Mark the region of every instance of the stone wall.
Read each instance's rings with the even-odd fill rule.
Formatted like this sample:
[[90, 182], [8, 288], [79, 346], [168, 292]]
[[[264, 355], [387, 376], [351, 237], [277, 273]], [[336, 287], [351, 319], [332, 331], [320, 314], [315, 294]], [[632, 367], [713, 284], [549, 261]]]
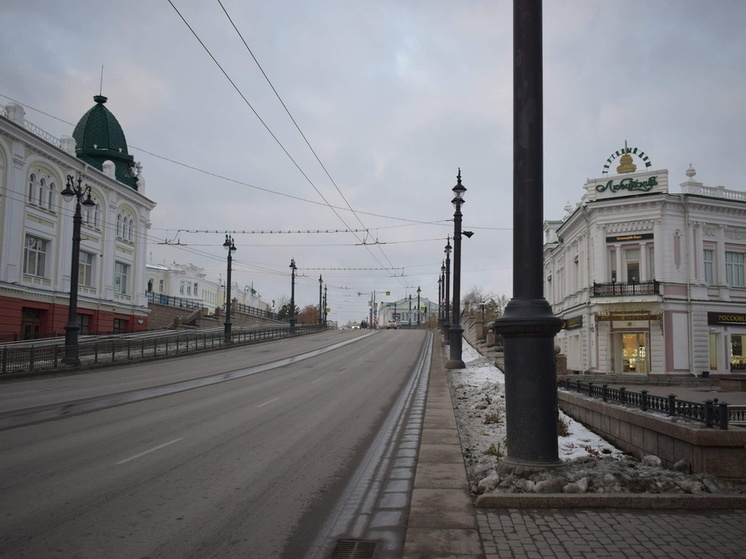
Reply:
[[558, 394], [559, 406], [565, 413], [618, 447], [638, 457], [651, 454], [658, 456], [668, 468], [683, 460], [688, 464], [692, 472], [713, 474], [725, 478], [746, 479], [746, 429], [736, 427], [726, 430], [683, 423], [675, 423], [667, 419], [632, 409], [593, 400], [583, 396], [559, 390]]

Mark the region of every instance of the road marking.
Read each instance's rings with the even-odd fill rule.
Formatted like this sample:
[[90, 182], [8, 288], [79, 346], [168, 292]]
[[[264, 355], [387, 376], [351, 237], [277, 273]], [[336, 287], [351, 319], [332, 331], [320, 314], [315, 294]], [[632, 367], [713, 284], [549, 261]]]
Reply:
[[265, 402], [257, 406], [257, 408], [259, 408], [263, 407], [280, 399], [280, 397], [277, 397], [273, 399]]
[[116, 465], [120, 465], [139, 458], [156, 451], [171, 445], [182, 440], [183, 440], [183, 436], [182, 438], [178, 438], [166, 443], [157, 446], [148, 450], [132, 456], [116, 463]]
[[322, 378], [318, 378], [317, 380], [311, 381], [311, 384], [314, 384], [323, 380], [324, 380], [324, 377], [320, 377]]

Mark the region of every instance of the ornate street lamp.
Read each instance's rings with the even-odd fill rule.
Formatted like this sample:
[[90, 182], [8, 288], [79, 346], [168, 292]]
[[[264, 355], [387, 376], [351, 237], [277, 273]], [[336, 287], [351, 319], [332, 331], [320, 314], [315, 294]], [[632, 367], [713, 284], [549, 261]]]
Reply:
[[231, 277], [232, 267], [232, 255], [237, 250], [235, 246], [233, 237], [226, 234], [226, 238], [223, 246], [227, 251], [227, 274], [226, 297], [226, 309], [224, 327], [224, 344], [231, 344], [232, 341], [231, 328], [232, 330], [231, 315], [232, 302], [231, 297], [231, 287], [232, 281]]
[[443, 261], [441, 267], [441, 272], [438, 281], [439, 287], [438, 310], [438, 320], [437, 325], [438, 329], [442, 332], [443, 328], [444, 318], [444, 286], [445, 264]]
[[326, 328], [327, 320], [327, 290], [328, 286], [324, 285], [324, 289], [323, 308], [324, 306], [323, 323]]
[[295, 316], [295, 301], [294, 297], [295, 287], [295, 279], [296, 265], [294, 259], [291, 259], [291, 262], [289, 266], [291, 269], [291, 294], [290, 309], [289, 328], [291, 334], [295, 332], [296, 317]]
[[[461, 207], [465, 202], [463, 198], [466, 189], [461, 182], [461, 176], [459, 167], [457, 178], [457, 184], [453, 188], [454, 197], [452, 201], [455, 208], [454, 219], [454, 245], [453, 276], [454, 274], [452, 305], [452, 323], [449, 329], [450, 343], [450, 357], [445, 366], [449, 369], [465, 368], [462, 358], [462, 335], [463, 329], [460, 324], [460, 291], [461, 269], [461, 258], [462, 218]], [[468, 232], [462, 233], [469, 238], [474, 233]]]
[[320, 275], [319, 280], [319, 312], [318, 323], [321, 324], [324, 322], [323, 317], [324, 311], [323, 313], [324, 309], [322, 306], [323, 302], [322, 293], [322, 288], [323, 282], [322, 275]]
[[[82, 179], [79, 174], [76, 182], [73, 176], [68, 175], [66, 187], [61, 193], [66, 202], [70, 202], [74, 198], [76, 202], [73, 220], [73, 239], [71, 263], [70, 286], [68, 313], [68, 322], [65, 327], [65, 354], [62, 362], [69, 365], [80, 365], [78, 336], [80, 328], [77, 313], [80, 253], [81, 229], [82, 222], [81, 205], [89, 206], [96, 206], [91, 197], [91, 189], [89, 185], [81, 186]], [[85, 195], [85, 200], [81, 201]]]
[[452, 248], [450, 242], [450, 237], [449, 235], [445, 249], [446, 258], [445, 261], [445, 283], [444, 302], [445, 310], [443, 328], [443, 343], [446, 344], [450, 343], [449, 333], [450, 323], [450, 305], [449, 301], [450, 287], [450, 256]]
[[420, 286], [418, 286], [417, 291], [417, 325], [418, 329], [420, 327], [421, 317], [421, 308], [420, 295], [421, 291]]
[[408, 325], [411, 329], [412, 323], [412, 314], [411, 316], [412, 308], [412, 297], [410, 293], [409, 297], [409, 301], [408, 318]]

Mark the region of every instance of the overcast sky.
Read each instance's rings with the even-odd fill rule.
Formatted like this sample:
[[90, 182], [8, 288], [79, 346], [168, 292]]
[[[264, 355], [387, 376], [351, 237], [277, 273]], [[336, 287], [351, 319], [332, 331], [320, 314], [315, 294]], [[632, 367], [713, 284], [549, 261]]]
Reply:
[[[467, 0], [269, 0], [191, 0], [67, 1], [4, 0], [0, 30], [0, 104], [12, 99], [27, 106], [27, 119], [56, 136], [71, 135], [73, 126], [94, 103], [104, 66], [102, 91], [124, 130], [131, 154], [143, 164], [147, 196], [158, 204], [152, 214], [149, 262], [191, 263], [204, 267], [212, 279], [225, 278], [224, 231], [235, 231], [234, 281], [253, 285], [268, 302], [290, 296], [290, 258], [298, 265], [297, 305], [318, 304], [319, 274], [327, 284], [331, 319], [359, 321], [367, 316], [371, 291], [392, 290], [389, 300], [417, 294], [436, 300], [443, 249], [453, 226], [452, 189], [460, 166], [465, 187], [464, 228], [476, 234], [463, 242], [462, 293], [475, 286], [496, 295], [512, 293], [512, 2]], [[649, 154], [654, 169], [669, 169], [671, 190], [677, 192], [690, 162], [703, 183], [746, 191], [743, 168], [746, 140], [746, 3], [741, 0], [625, 0], [546, 0], [544, 7], [544, 218], [561, 219], [566, 204], [579, 202], [586, 178], [600, 177], [607, 157], [627, 142]], [[263, 75], [262, 69], [317, 155], [316, 159]], [[353, 230], [360, 232], [297, 234], [286, 231]], [[285, 230], [283, 234], [250, 234], [251, 230]], [[212, 60], [176, 9], [212, 54]]]

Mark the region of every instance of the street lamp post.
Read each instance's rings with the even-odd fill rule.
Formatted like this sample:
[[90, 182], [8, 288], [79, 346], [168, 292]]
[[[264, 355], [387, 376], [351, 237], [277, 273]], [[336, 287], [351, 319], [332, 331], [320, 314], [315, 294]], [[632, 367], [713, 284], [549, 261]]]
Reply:
[[513, 67], [514, 71], [513, 170], [513, 297], [507, 305], [503, 314], [495, 323], [495, 331], [502, 335], [504, 347], [506, 423], [507, 430], [506, 455], [497, 466], [501, 474], [519, 470], [526, 472], [560, 465], [556, 428], [558, 403], [554, 354], [554, 338], [561, 328], [562, 321], [554, 315], [548, 302], [544, 297], [543, 240], [543, 118], [542, 5], [540, 0], [513, 0]]
[[409, 301], [408, 320], [408, 324], [411, 329], [412, 321], [411, 315], [412, 307], [412, 297], [410, 293], [409, 297]]
[[450, 237], [449, 235], [445, 251], [446, 256], [445, 263], [445, 291], [444, 295], [445, 303], [445, 311], [443, 327], [443, 343], [447, 345], [450, 341], [449, 335], [450, 321], [450, 305], [449, 301], [450, 285], [450, 256], [452, 248], [450, 242]]
[[323, 323], [326, 328], [327, 320], [327, 287], [329, 287], [325, 285], [324, 288], [324, 292], [323, 305], [324, 309], [323, 318]]
[[295, 316], [295, 301], [294, 297], [295, 287], [295, 279], [296, 265], [294, 259], [291, 259], [291, 262], [289, 266], [291, 269], [291, 294], [290, 309], [289, 328], [291, 334], [295, 332], [296, 317]]
[[420, 310], [421, 312], [420, 303], [420, 287], [418, 284], [417, 289], [417, 328], [421, 327], [420, 326]]
[[[67, 203], [75, 198], [76, 202], [73, 220], [73, 229], [69, 303], [68, 310], [68, 322], [65, 327], [65, 354], [62, 362], [69, 365], [80, 365], [78, 336], [80, 328], [77, 315], [80, 251], [82, 218], [81, 205], [89, 206], [96, 206], [91, 197], [91, 189], [89, 185], [81, 186], [82, 178], [78, 175], [77, 184], [73, 176], [68, 174], [66, 188], [60, 193]], [[85, 200], [81, 201], [85, 195]]]
[[323, 323], [323, 310], [324, 310], [322, 306], [323, 301], [322, 298], [322, 284], [323, 282], [322, 277], [320, 274], [319, 281], [319, 314], [318, 323], [321, 324]]
[[231, 314], [232, 303], [231, 296], [231, 287], [232, 281], [231, 277], [232, 267], [232, 255], [237, 250], [235, 246], [233, 237], [227, 234], [223, 246], [227, 251], [227, 273], [226, 296], [226, 309], [224, 327], [224, 344], [231, 344], [232, 340], [231, 329], [232, 329]]
[[463, 329], [460, 324], [460, 296], [461, 262], [462, 215], [461, 208], [464, 202], [463, 195], [467, 189], [462, 185], [459, 167], [457, 178], [457, 185], [452, 188], [455, 197], [451, 200], [455, 208], [454, 217], [454, 247], [453, 274], [452, 323], [449, 329], [450, 343], [450, 357], [445, 366], [449, 369], [465, 368], [462, 358], [462, 335]]
[[441, 267], [441, 272], [438, 281], [439, 290], [438, 307], [438, 320], [437, 325], [438, 329], [442, 332], [444, 320], [444, 283], [445, 265], [443, 261]]

